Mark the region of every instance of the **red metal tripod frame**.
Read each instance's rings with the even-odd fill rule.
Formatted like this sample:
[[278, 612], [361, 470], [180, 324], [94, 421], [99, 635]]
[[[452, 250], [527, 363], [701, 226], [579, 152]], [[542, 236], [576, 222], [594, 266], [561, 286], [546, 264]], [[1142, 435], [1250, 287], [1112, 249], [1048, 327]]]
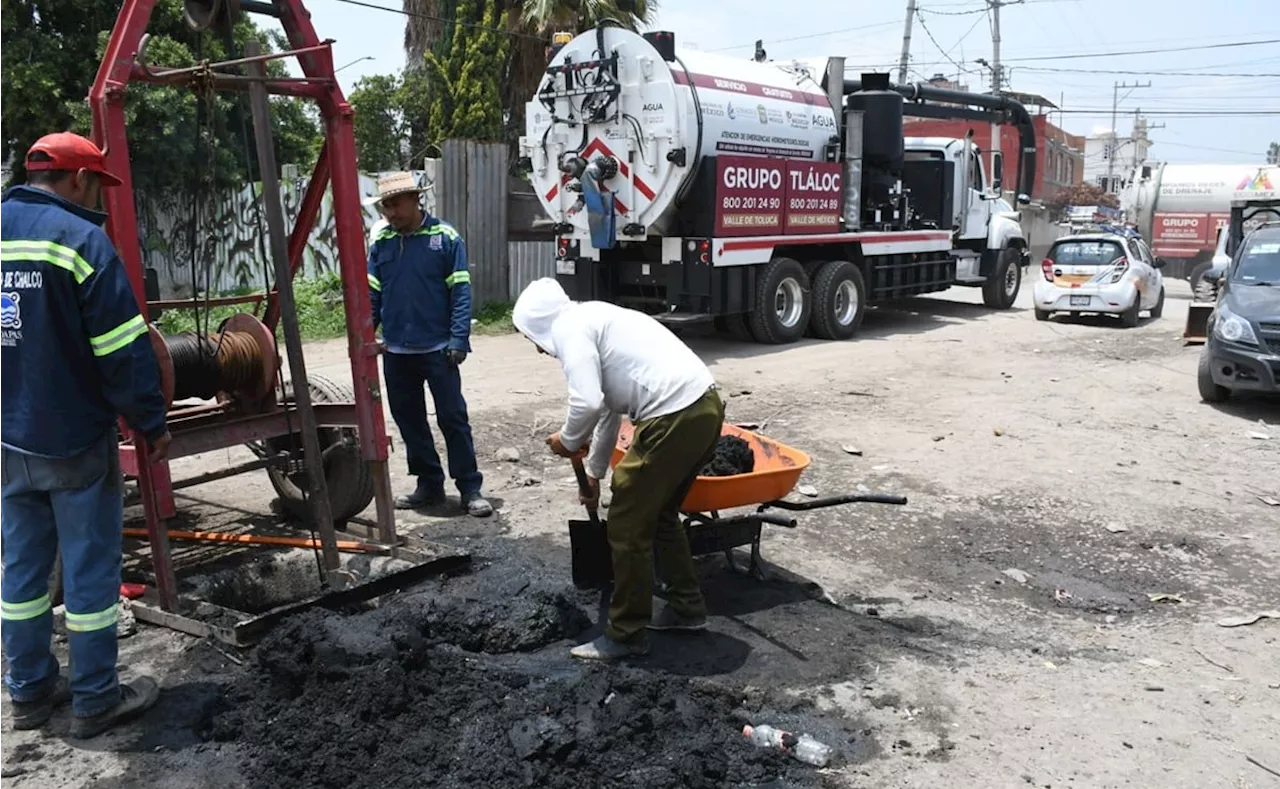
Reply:
[[[365, 241], [353, 127], [353, 112], [335, 78], [331, 50], [318, 37], [301, 0], [273, 0], [291, 48], [311, 50], [296, 56], [305, 77], [318, 81], [306, 85], [265, 83], [268, 92], [278, 95], [307, 95], [315, 98], [323, 120], [325, 141], [287, 247], [292, 273], [302, 266], [306, 241], [318, 217], [326, 185], [331, 184], [337, 246], [362, 458], [378, 465], [376, 478], [385, 478], [389, 444], [381, 402], [376, 346], [367, 283]], [[126, 87], [131, 80], [146, 79], [146, 70], [134, 67], [156, 0], [124, 0], [88, 98], [93, 118], [93, 138], [104, 150], [108, 170], [122, 179], [119, 186], [104, 190], [103, 200], [109, 216], [106, 228], [128, 273], [140, 310], [147, 315], [145, 276], [132, 183], [124, 105]], [[166, 463], [150, 464], [144, 440], [134, 436], [138, 475], [164, 608], [176, 605], [176, 589], [160, 519], [172, 513], [172, 487]], [[273, 331], [280, 310], [274, 292], [270, 297], [266, 321]], [[389, 509], [379, 500], [379, 521], [391, 530]], [[244, 439], [228, 430], [226, 446], [234, 446]]]

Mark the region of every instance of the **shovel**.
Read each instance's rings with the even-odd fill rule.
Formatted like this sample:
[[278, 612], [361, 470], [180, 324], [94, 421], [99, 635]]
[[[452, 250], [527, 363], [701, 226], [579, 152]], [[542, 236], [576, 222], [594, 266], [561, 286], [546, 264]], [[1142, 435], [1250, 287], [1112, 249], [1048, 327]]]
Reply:
[[[612, 583], [612, 565], [611, 550], [608, 543], [605, 523], [599, 519], [596, 507], [586, 507], [588, 520], [572, 520], [568, 522], [571, 546], [572, 572], [573, 582], [578, 589], [601, 589]], [[573, 458], [572, 462], [581, 495], [589, 495], [590, 489], [588, 477], [581, 458]]]

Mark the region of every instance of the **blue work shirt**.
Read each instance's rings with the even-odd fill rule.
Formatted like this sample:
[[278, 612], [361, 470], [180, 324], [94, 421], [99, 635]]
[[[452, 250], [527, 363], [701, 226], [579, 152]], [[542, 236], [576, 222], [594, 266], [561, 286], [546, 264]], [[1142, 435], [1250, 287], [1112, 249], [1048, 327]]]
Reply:
[[424, 213], [422, 224], [410, 233], [400, 233], [390, 227], [379, 232], [369, 251], [368, 279], [375, 330], [380, 325], [388, 351], [398, 353], [425, 353], [450, 348], [469, 352], [471, 305], [470, 279], [465, 242], [452, 226]]
[[88, 448], [114, 428], [117, 414], [150, 442], [166, 432], [166, 405], [161, 390], [158, 366], [144, 318], [140, 312], [123, 265], [102, 226], [107, 215], [71, 203], [50, 192], [25, 185], [8, 189], [0, 200], [0, 358], [3, 447], [46, 457], [72, 457]]

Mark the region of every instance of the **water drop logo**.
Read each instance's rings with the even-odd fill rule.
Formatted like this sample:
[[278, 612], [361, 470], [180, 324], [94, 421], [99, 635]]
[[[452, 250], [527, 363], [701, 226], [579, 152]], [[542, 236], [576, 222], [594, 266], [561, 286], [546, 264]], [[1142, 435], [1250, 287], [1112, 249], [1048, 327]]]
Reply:
[[22, 324], [20, 310], [20, 294], [16, 292], [0, 293], [0, 328], [7, 329], [20, 329]]

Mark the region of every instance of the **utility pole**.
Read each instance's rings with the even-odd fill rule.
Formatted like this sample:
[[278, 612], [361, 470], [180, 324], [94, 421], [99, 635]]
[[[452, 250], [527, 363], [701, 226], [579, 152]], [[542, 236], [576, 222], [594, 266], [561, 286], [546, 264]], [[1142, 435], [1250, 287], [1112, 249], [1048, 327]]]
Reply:
[[[1151, 81], [1144, 84], [1135, 82], [1132, 86], [1126, 83], [1113, 82], [1113, 104], [1111, 130], [1111, 149], [1107, 158], [1107, 192], [1114, 192], [1113, 178], [1115, 157], [1118, 151], [1117, 113], [1120, 99], [1119, 94], [1120, 89], [1129, 89], [1130, 93], [1135, 89], [1151, 87]], [[1127, 99], [1129, 93], [1124, 95]]]
[[[986, 0], [991, 17], [992, 41], [992, 96], [998, 96], [1002, 92], [1003, 84], [1003, 74], [1000, 60], [1001, 56], [1000, 11], [1002, 6], [1020, 4], [1026, 0]], [[998, 123], [993, 122], [991, 126], [991, 166], [994, 171], [996, 157], [998, 152], [1002, 151], [1002, 143], [1000, 127]]]
[[[1156, 129], [1165, 128], [1167, 124], [1161, 123], [1153, 124], [1141, 118], [1141, 108], [1134, 110], [1134, 124], [1132, 133], [1133, 141], [1133, 148], [1131, 156], [1131, 170], [1136, 170], [1139, 163], [1139, 143], [1150, 143], [1147, 132]], [[1146, 155], [1145, 148], [1142, 152], [1144, 162]]]
[[897, 78], [898, 84], [906, 84], [907, 78], [908, 62], [913, 21], [916, 12], [917, 4], [916, 0], [908, 0], [904, 29], [903, 41]]

